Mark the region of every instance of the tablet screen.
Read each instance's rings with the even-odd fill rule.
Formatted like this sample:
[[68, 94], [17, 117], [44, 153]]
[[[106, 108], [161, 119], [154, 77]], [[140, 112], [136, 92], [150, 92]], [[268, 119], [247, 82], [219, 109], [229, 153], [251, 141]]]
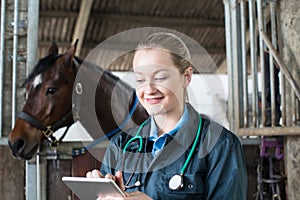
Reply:
[[99, 195], [103, 197], [109, 196], [114, 197], [123, 197], [125, 196], [123, 192], [122, 191], [113, 180], [105, 178], [96, 178], [74, 177], [62, 177], [62, 181], [82, 200], [96, 200]]

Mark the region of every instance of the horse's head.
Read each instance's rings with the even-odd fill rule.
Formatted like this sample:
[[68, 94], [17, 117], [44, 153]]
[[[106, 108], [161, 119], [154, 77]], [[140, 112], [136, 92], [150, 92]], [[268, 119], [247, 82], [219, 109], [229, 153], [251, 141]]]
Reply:
[[53, 139], [52, 132], [63, 126], [68, 126], [73, 123], [72, 110], [72, 91], [76, 73], [76, 67], [73, 60], [77, 41], [65, 54], [58, 54], [58, 49], [55, 43], [52, 44], [48, 50], [48, 55], [40, 60], [33, 70], [32, 72], [25, 82], [27, 99], [22, 111], [18, 116], [14, 127], [9, 136], [9, 145], [14, 155], [15, 156], [22, 159], [31, 159], [36, 152], [40, 144], [46, 139]]

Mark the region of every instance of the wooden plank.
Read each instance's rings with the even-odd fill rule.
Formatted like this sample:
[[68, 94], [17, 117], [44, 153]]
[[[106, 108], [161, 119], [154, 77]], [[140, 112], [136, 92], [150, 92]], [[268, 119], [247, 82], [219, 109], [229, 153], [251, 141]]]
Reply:
[[25, 184], [24, 173], [24, 161], [13, 158], [9, 149], [7, 146], [0, 146], [0, 199], [3, 200], [12, 200], [10, 199], [24, 200], [24, 194], [25, 196], [24, 189]]
[[275, 127], [257, 128], [247, 128], [239, 129], [236, 131], [236, 135], [241, 136], [285, 136], [300, 135], [300, 127], [296, 126], [292, 127]]
[[85, 35], [86, 29], [90, 15], [93, 2], [93, 0], [84, 0], [86, 1], [82, 1], [80, 9], [79, 16], [77, 20], [73, 36], [73, 41], [76, 41], [74, 40], [79, 39], [78, 43], [77, 44], [76, 53], [74, 54], [79, 55], [80, 55], [81, 49]]

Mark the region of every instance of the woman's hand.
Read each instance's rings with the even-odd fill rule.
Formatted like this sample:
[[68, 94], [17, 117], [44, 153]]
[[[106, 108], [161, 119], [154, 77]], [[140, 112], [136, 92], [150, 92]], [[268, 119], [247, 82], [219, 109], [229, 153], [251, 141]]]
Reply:
[[140, 199], [144, 200], [153, 199], [141, 192], [137, 191], [130, 193], [126, 193], [123, 181], [122, 173], [121, 171], [117, 171], [115, 176], [114, 176], [111, 174], [102, 175], [100, 171], [96, 169], [93, 170], [86, 173], [86, 175], [87, 178], [108, 178], [114, 180], [116, 183], [125, 194], [125, 197], [118, 197], [100, 196], [96, 199], [99, 200], [107, 200], [111, 199], [118, 200], [142, 200]]
[[152, 200], [152, 198], [146, 195], [146, 194], [139, 191], [134, 191], [136, 192], [126, 193], [126, 198], [125, 196], [124, 200]]
[[87, 178], [104, 178], [104, 177], [99, 170], [95, 169], [94, 170], [87, 172], [86, 175]]

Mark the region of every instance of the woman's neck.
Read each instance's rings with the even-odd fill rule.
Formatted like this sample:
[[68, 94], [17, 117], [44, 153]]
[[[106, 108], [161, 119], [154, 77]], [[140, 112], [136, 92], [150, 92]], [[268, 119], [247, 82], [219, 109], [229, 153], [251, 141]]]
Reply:
[[171, 113], [160, 114], [158, 115], [153, 116], [154, 119], [156, 123], [158, 132], [158, 136], [163, 135], [161, 134], [166, 133], [172, 130], [178, 122], [182, 116], [184, 109], [184, 105], [183, 108], [175, 112]]

